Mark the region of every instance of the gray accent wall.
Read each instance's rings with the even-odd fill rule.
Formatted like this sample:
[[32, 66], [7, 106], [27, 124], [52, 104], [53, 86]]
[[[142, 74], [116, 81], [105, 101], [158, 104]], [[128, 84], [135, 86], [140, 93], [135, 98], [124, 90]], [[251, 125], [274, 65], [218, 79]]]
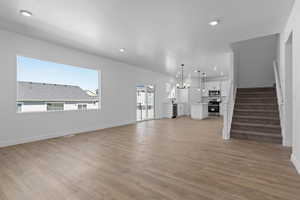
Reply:
[[275, 78], [273, 68], [273, 61], [278, 58], [278, 45], [279, 35], [276, 34], [238, 42], [232, 44], [232, 48], [234, 55], [234, 64], [236, 76], [234, 81], [237, 81], [237, 87], [241, 88], [258, 87], [271, 87], [275, 82]]

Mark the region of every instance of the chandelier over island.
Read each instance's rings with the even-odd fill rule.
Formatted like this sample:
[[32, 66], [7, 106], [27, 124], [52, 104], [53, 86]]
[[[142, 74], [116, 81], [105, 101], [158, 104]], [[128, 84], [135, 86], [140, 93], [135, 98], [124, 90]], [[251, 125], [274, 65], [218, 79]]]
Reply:
[[191, 86], [188, 84], [184, 83], [184, 64], [181, 64], [180, 74], [180, 78], [179, 83], [176, 84], [177, 89], [187, 89]]

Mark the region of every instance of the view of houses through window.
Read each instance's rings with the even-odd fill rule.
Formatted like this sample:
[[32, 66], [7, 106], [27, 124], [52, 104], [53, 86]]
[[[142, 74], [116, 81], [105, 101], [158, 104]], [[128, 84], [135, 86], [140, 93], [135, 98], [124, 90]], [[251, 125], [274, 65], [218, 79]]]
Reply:
[[19, 112], [38, 112], [57, 111], [80, 110], [100, 109], [100, 93], [99, 86], [100, 80], [99, 71], [78, 67], [46, 61], [21, 56], [17, 56], [17, 88], [16, 111]]

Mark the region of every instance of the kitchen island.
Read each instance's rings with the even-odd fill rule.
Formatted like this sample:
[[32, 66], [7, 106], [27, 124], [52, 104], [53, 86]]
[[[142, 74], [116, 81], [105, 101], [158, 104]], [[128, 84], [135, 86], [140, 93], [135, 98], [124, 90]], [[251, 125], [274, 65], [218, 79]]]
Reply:
[[191, 118], [194, 119], [200, 120], [204, 119], [208, 117], [208, 103], [195, 103], [191, 105]]

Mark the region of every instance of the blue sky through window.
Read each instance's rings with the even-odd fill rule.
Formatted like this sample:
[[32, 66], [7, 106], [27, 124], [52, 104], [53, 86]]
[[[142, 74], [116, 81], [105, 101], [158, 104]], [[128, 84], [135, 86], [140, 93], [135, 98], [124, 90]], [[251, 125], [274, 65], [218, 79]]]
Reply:
[[94, 91], [98, 88], [98, 71], [85, 68], [78, 67], [46, 61], [20, 56], [17, 56], [17, 81], [37, 82], [44, 83], [58, 84], [71, 85], [75, 85], [80, 87], [85, 90], [89, 90]]

